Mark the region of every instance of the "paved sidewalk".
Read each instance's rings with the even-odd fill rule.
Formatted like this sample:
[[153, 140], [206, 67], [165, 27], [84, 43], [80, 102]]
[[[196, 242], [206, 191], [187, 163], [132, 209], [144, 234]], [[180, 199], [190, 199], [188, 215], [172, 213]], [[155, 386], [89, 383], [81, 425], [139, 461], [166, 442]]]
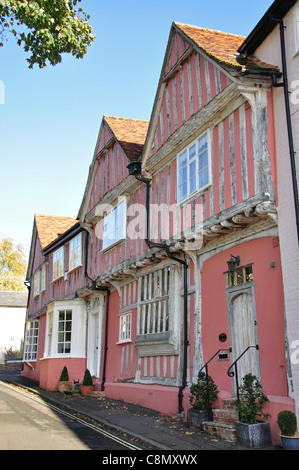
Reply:
[[[86, 417], [110, 429], [123, 435], [137, 443], [144, 449], [172, 451], [227, 450], [248, 450], [235, 443], [231, 443], [220, 438], [199, 431], [195, 428], [191, 428], [188, 423], [174, 417], [164, 416], [157, 412], [138, 406], [106, 398], [67, 396], [58, 392], [48, 392], [39, 388], [37, 383], [20, 376], [19, 373], [2, 372], [0, 374], [0, 380], [17, 385], [39, 395], [42, 398], [53, 403], [58, 407], [62, 406], [70, 412], [78, 413], [82, 417]], [[279, 449], [273, 446], [264, 450]]]

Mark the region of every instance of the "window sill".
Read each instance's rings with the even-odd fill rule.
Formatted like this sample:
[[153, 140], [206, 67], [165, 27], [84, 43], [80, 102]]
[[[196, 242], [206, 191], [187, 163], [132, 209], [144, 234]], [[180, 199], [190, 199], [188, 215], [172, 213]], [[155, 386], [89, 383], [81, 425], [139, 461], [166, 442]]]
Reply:
[[173, 355], [177, 355], [178, 353], [177, 346], [169, 341], [170, 335], [169, 331], [162, 333], [155, 333], [143, 335], [137, 335], [135, 341], [135, 345], [138, 349], [139, 354], [141, 357], [148, 356]]
[[132, 343], [132, 340], [131, 339], [127, 339], [125, 340], [121, 340], [116, 343], [118, 345], [123, 344]]
[[212, 186], [211, 182], [210, 184], [209, 182], [208, 184], [199, 190], [198, 190], [194, 192], [185, 199], [179, 202], [177, 200], [177, 206], [182, 207], [197, 198], [201, 196], [209, 190]]
[[108, 246], [102, 249], [101, 252], [104, 253], [108, 252], [109, 250], [120, 244], [126, 240], [126, 238], [124, 237]]

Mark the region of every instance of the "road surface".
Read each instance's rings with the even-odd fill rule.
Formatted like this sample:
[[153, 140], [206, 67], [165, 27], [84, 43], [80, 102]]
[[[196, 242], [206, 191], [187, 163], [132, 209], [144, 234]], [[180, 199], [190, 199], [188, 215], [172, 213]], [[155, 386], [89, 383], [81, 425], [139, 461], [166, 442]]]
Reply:
[[65, 411], [60, 409], [53, 405], [45, 402], [37, 396], [0, 381], [0, 450], [112, 450], [141, 450], [136, 445], [121, 437], [106, 430], [99, 425], [92, 424]]

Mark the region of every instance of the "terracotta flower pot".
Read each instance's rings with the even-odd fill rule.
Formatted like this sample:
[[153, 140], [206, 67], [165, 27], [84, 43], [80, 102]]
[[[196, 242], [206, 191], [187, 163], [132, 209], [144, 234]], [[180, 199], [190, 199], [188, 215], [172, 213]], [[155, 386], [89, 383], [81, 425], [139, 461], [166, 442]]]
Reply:
[[85, 397], [88, 396], [88, 393], [95, 390], [95, 386], [93, 385], [80, 385], [80, 389], [81, 395]]

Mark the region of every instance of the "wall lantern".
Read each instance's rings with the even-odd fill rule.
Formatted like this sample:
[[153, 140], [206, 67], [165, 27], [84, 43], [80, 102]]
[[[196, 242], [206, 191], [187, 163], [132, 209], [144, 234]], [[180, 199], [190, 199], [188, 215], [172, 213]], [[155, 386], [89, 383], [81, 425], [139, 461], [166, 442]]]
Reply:
[[227, 262], [229, 272], [231, 273], [235, 272], [237, 266], [239, 266], [240, 262], [240, 257], [238, 256], [236, 257], [232, 255], [231, 254], [231, 258]]
[[141, 162], [139, 161], [131, 161], [127, 166], [128, 171], [129, 175], [136, 175], [140, 174], [141, 170]]

